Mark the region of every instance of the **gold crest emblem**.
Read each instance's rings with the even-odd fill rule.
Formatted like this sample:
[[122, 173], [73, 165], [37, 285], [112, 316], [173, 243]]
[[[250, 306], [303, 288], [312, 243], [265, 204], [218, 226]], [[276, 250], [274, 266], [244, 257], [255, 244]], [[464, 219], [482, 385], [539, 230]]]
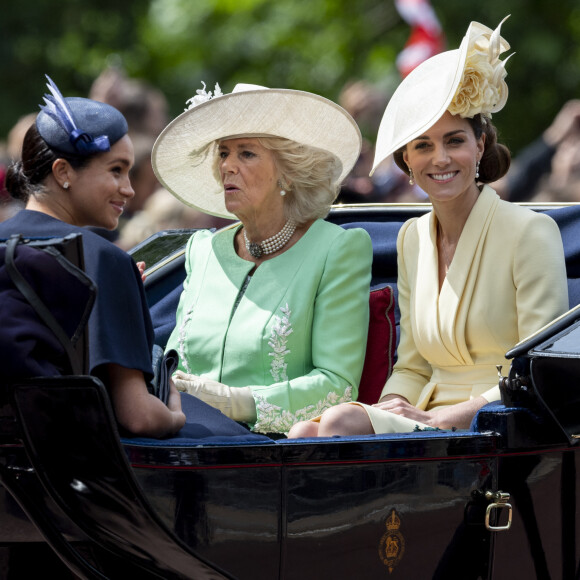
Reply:
[[387, 567], [390, 574], [394, 569], [398, 565], [404, 555], [405, 547], [405, 540], [399, 529], [401, 524], [401, 520], [394, 508], [386, 521], [386, 526], [387, 530], [380, 540], [379, 549], [379, 556], [381, 560]]

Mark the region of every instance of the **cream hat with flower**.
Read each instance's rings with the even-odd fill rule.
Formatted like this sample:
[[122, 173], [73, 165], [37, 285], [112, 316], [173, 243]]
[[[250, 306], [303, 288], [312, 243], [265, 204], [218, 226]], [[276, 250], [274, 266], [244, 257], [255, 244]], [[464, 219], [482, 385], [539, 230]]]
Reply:
[[152, 162], [155, 173], [162, 185], [185, 204], [206, 213], [227, 218], [235, 218], [225, 207], [223, 184], [212, 173], [216, 142], [226, 138], [247, 137], [282, 137], [329, 152], [339, 160], [337, 174], [331, 177], [339, 182], [345, 178], [359, 157], [362, 141], [358, 125], [343, 108], [324, 97], [308, 92], [286, 89], [272, 89], [256, 85], [238, 84], [230, 94], [223, 95], [217, 83], [213, 93], [207, 90], [198, 90], [196, 96], [189, 100], [189, 108], [169, 124], [158, 137], [152, 152]]
[[433, 126], [447, 110], [452, 114], [464, 117], [472, 117], [479, 113], [489, 116], [503, 108], [507, 100], [508, 88], [504, 80], [507, 74], [505, 67], [507, 60], [501, 61], [498, 56], [511, 47], [500, 35], [500, 29], [506, 16], [494, 31], [477, 22], [471, 22], [459, 48], [438, 54], [421, 63], [401, 83], [389, 101], [379, 128], [375, 150], [375, 156], [371, 175], [382, 161]]

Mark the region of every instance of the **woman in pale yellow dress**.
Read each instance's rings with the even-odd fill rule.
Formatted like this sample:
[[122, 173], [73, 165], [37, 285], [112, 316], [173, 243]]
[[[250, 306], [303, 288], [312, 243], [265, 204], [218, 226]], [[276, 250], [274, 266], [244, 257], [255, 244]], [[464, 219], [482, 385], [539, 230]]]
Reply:
[[301, 437], [401, 432], [430, 428], [468, 428], [477, 410], [489, 402], [500, 399], [497, 365], [509, 365], [504, 355], [511, 347], [569, 309], [564, 254], [558, 227], [549, 217], [501, 200], [489, 184], [506, 174], [510, 160], [509, 151], [496, 141], [496, 131], [489, 117], [504, 107], [508, 92], [504, 64], [499, 55], [511, 47], [500, 35], [500, 27], [494, 31], [473, 21], [459, 49], [438, 54], [417, 67], [401, 84], [388, 104], [379, 130], [374, 168], [390, 155], [429, 196], [434, 211], [404, 223], [397, 240], [399, 305], [401, 313], [398, 359], [377, 404], [346, 403], [327, 410], [320, 417], [293, 425], [288, 437]]

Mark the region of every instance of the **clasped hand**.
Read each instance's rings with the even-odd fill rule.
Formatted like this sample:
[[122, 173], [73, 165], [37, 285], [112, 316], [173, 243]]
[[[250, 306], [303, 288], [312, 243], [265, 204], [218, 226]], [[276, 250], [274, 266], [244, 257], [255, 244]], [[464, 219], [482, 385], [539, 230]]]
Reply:
[[178, 391], [186, 392], [203, 400], [207, 400], [203, 397], [211, 398], [212, 396], [227, 395], [226, 389], [230, 389], [226, 385], [205, 377], [197, 376], [199, 375], [188, 374], [178, 370], [173, 376], [173, 381]]
[[256, 420], [256, 410], [253, 396], [251, 390], [247, 387], [230, 387], [219, 382], [206, 377], [185, 373], [179, 370], [173, 375], [173, 381], [176, 387], [180, 391], [188, 393], [200, 399], [236, 421], [252, 423]]
[[396, 395], [392, 395], [373, 405], [373, 406], [378, 408], [422, 423], [433, 427], [438, 426], [434, 423], [436, 422], [435, 413], [421, 410], [409, 403], [405, 398]]

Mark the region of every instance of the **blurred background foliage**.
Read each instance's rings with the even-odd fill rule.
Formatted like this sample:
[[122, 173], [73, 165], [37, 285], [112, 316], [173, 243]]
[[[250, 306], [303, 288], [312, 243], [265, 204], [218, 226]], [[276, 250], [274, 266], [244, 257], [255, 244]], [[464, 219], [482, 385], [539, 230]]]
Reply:
[[[231, 92], [237, 81], [312, 91], [336, 100], [346, 82], [359, 78], [373, 83], [389, 94], [400, 80], [394, 61], [408, 39], [410, 28], [400, 17], [391, 0], [58, 0], [33, 0], [26, 3], [5, 3], [0, 21], [0, 67], [2, 83], [0, 94], [0, 141], [21, 115], [36, 111], [45, 89], [44, 73], [50, 74], [65, 95], [86, 96], [96, 76], [108, 67], [117, 66], [129, 76], [146, 80], [163, 91], [169, 101], [171, 118], [178, 115], [204, 80], [211, 90], [217, 81], [225, 92]], [[493, 119], [514, 154], [547, 127], [566, 100], [580, 97], [580, 2], [576, 0], [485, 0], [432, 0], [431, 4], [443, 28], [449, 48], [456, 48], [472, 19], [494, 28], [506, 14], [512, 14], [501, 30], [516, 54], [507, 66], [510, 95], [506, 108]]]

